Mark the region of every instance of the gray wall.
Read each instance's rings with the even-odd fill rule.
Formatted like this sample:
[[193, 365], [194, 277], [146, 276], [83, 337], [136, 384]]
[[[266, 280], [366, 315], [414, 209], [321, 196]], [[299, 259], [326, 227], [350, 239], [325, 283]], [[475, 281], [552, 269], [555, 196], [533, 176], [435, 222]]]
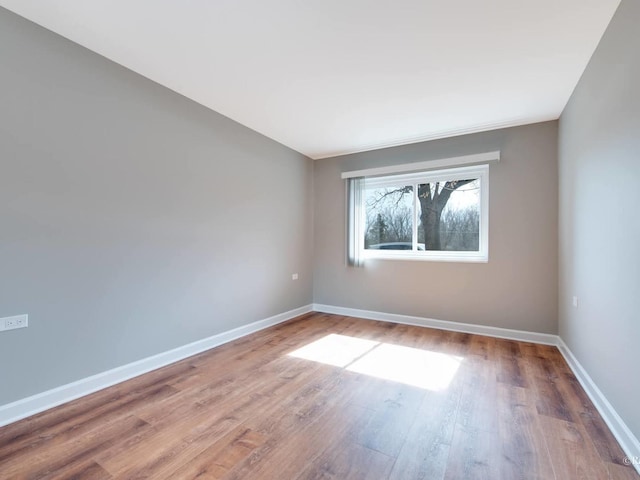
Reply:
[[[47, 389], [310, 303], [312, 299], [312, 164], [311, 160], [0, 8], [0, 317], [29, 313], [30, 328], [0, 333], [0, 405]], [[301, 274], [297, 282], [290, 280], [293, 272]]]
[[[640, 225], [639, 219], [640, 197], [640, 56], [637, 49], [640, 44], [640, 3], [636, 0], [623, 0], [582, 77], [560, 119], [559, 142], [560, 200], [560, 334], [581, 363], [636, 436], [640, 438], [640, 384], [637, 380], [637, 369], [640, 364]], [[574, 294], [578, 297], [578, 308], [571, 306]]]
[[[557, 121], [531, 125], [314, 161], [315, 229], [314, 299], [316, 303], [547, 333], [557, 333]], [[339, 174], [344, 171], [492, 151], [501, 150], [502, 160], [490, 167], [490, 203], [489, 262], [485, 264], [386, 260], [368, 261], [363, 269], [345, 266], [345, 185]]]

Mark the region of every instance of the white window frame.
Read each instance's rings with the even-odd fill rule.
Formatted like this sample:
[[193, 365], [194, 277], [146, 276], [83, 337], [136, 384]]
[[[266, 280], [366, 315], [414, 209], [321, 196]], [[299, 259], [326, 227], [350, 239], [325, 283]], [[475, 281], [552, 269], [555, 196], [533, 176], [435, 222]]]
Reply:
[[[361, 217], [358, 223], [357, 239], [359, 252], [361, 259], [407, 260], [488, 263], [489, 191], [489, 164], [469, 166], [402, 174], [368, 177], [364, 179], [364, 189], [375, 187], [397, 187], [413, 185], [413, 250], [381, 250], [365, 249], [365, 195], [361, 195], [361, 204], [359, 210]], [[418, 225], [417, 188], [418, 184], [459, 180], [468, 178], [479, 178], [480, 184], [479, 250], [471, 252], [467, 251], [420, 251], [416, 250]]]

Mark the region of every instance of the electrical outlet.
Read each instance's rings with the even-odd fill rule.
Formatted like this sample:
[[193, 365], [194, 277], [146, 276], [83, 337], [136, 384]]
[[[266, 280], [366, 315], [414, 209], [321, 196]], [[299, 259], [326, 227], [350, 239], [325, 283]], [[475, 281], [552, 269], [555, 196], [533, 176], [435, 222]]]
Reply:
[[292, 280], [297, 280], [298, 278], [298, 273], [294, 273], [293, 275], [292, 273]]
[[578, 307], [578, 298], [577, 296], [573, 296], [572, 301], [573, 307], [576, 308]]
[[28, 315], [19, 315], [10, 317], [0, 318], [0, 331], [6, 330], [10, 330], [28, 327]]

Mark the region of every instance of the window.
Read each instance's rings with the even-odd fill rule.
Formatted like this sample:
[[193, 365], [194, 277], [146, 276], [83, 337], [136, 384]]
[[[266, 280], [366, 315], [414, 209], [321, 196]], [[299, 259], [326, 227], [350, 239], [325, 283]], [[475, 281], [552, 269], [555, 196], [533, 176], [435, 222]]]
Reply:
[[357, 195], [351, 195], [351, 201], [356, 202], [352, 215], [360, 218], [352, 222], [354, 247], [359, 258], [389, 258], [452, 261], [484, 262], [488, 260], [488, 164], [415, 173], [368, 177], [358, 180], [355, 188], [360, 189]]

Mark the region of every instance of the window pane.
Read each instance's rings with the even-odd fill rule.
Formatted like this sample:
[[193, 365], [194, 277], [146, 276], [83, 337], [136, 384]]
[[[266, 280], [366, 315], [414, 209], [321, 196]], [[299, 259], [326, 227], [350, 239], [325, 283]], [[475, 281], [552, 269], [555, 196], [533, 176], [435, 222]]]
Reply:
[[365, 233], [365, 249], [376, 250], [412, 250], [413, 214], [413, 186], [399, 186], [397, 187], [371, 188], [365, 190], [365, 212], [366, 216]]
[[478, 178], [452, 181], [426, 183], [418, 185], [418, 242], [424, 245], [425, 250], [446, 251], [479, 251], [480, 225], [480, 181]]

